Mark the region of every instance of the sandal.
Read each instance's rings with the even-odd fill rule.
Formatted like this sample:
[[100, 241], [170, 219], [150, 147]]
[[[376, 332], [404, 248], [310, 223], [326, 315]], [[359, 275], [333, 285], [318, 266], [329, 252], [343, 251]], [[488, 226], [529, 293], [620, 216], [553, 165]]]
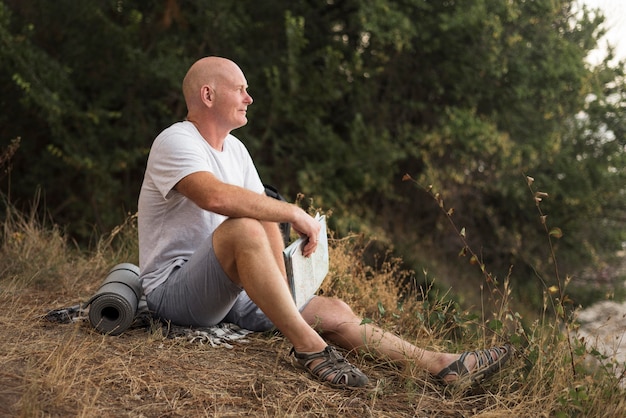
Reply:
[[[504, 346], [494, 347], [487, 349], [474, 351], [470, 351], [462, 353], [459, 359], [443, 369], [434, 378], [444, 386], [466, 386], [469, 382], [469, 386], [474, 386], [479, 384], [484, 380], [500, 370], [503, 365], [507, 362], [513, 349], [511, 345], [505, 344]], [[472, 372], [464, 365], [466, 358], [471, 355], [475, 355], [477, 362]], [[459, 377], [451, 382], [446, 382], [444, 378], [451, 375], [455, 375]], [[491, 354], [496, 354], [496, 358]]]
[[[357, 368], [351, 364], [332, 346], [327, 346], [323, 351], [315, 353], [299, 353], [292, 347], [290, 354], [293, 354], [295, 358], [295, 365], [308, 371], [314, 377], [318, 380], [331, 386], [337, 388], [347, 389], [361, 387], [365, 386], [369, 381], [366, 375]], [[320, 363], [313, 367], [309, 367], [311, 363], [319, 359], [324, 359]]]

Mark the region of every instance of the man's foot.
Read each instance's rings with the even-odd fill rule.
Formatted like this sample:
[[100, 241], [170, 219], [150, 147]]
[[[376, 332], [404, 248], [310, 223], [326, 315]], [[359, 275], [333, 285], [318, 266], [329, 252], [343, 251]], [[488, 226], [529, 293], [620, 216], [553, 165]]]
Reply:
[[369, 382], [367, 376], [356, 367], [351, 364], [332, 346], [327, 346], [323, 351], [315, 353], [299, 353], [292, 348], [291, 352], [294, 356], [296, 361], [296, 365], [307, 370], [310, 374], [318, 380], [337, 388], [347, 389], [363, 387]]
[[500, 370], [503, 365], [508, 361], [513, 350], [512, 345], [506, 344], [506, 345], [482, 350], [472, 351], [462, 353], [458, 359], [450, 364], [438, 373], [435, 377], [438, 382], [444, 386], [451, 385], [459, 385], [463, 386], [468, 383], [471, 386], [476, 385]]

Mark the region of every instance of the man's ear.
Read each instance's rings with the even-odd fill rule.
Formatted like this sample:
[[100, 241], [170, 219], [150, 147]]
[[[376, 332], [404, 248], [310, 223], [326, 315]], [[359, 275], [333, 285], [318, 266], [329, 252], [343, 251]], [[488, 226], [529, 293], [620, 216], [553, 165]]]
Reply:
[[203, 102], [211, 102], [213, 99], [213, 93], [211, 90], [210, 86], [206, 85], [205, 84], [202, 88], [201, 94], [201, 98]]

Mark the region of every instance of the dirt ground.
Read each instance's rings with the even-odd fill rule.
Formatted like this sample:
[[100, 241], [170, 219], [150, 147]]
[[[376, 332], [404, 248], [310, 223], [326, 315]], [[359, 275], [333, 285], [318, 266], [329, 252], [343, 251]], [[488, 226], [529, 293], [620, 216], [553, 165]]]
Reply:
[[423, 374], [401, 371], [390, 365], [380, 364], [360, 356], [348, 355], [349, 359], [368, 374], [371, 384], [364, 390], [337, 390], [315, 381], [291, 364], [289, 356], [290, 344], [279, 335], [252, 334], [243, 342], [233, 342], [233, 348], [213, 347], [178, 339], [165, 338], [161, 333], [144, 328], [132, 329], [117, 337], [100, 335], [86, 322], [71, 324], [52, 323], [40, 317], [50, 309], [62, 307], [64, 300], [55, 295], [27, 290], [11, 291], [0, 291], [0, 302], [4, 308], [0, 316], [0, 417], [66, 417], [77, 416], [92, 417], [224, 417], [247, 416], [272, 417], [278, 416], [355, 417], [455, 417], [475, 416], [479, 412], [484, 416], [498, 416], [497, 409], [503, 414], [488, 392], [461, 396], [445, 394]]

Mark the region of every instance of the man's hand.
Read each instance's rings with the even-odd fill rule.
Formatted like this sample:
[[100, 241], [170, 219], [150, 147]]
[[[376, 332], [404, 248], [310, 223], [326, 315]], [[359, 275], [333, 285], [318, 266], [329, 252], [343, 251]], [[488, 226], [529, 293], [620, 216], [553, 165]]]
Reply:
[[296, 220], [292, 222], [293, 229], [302, 237], [307, 237], [308, 239], [303, 248], [302, 252], [305, 257], [308, 257], [314, 253], [317, 247], [319, 234], [321, 227], [320, 223], [313, 217], [308, 214], [303, 210], [298, 208]]

